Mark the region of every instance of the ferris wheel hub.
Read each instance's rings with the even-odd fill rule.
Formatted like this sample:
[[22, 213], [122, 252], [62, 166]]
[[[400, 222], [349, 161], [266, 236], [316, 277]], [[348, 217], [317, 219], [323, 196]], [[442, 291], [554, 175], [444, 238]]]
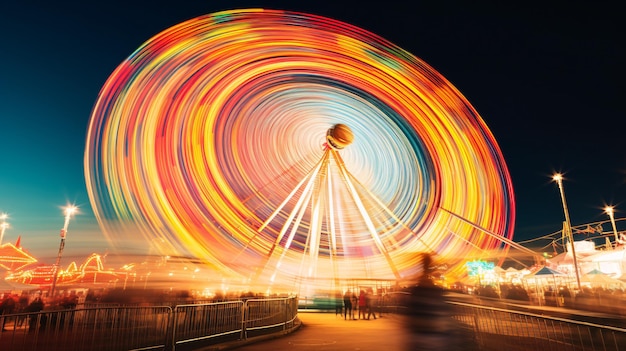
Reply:
[[351, 130], [347, 125], [343, 124], [336, 124], [328, 130], [327, 135], [327, 140], [329, 145], [335, 149], [343, 149], [354, 141], [354, 136]]

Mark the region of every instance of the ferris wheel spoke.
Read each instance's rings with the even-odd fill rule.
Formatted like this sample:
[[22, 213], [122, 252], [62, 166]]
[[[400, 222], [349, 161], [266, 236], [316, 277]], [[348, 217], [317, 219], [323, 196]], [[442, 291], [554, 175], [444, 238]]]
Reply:
[[[321, 241], [321, 230], [323, 217], [321, 214], [321, 187], [327, 176], [325, 171], [327, 167], [323, 167], [324, 172], [322, 172], [317, 180], [317, 186], [313, 187], [314, 195], [311, 204], [312, 205], [311, 212], [312, 213], [308, 235], [310, 239], [309, 261], [310, 263], [308, 267], [308, 277], [312, 277], [314, 272], [316, 271], [319, 254], [319, 248]], [[328, 157], [325, 157], [324, 166], [327, 166], [328, 161]]]
[[326, 151], [322, 158], [310, 172], [300, 181], [292, 191], [285, 199], [259, 228], [257, 231], [260, 232], [267, 226], [284, 207], [308, 179], [309, 181], [304, 191], [307, 192], [310, 188], [320, 170], [323, 166], [324, 160], [329, 157]]
[[347, 172], [352, 182], [358, 184], [360, 187], [368, 196], [372, 200], [393, 219], [404, 228], [407, 230], [415, 237], [425, 246], [428, 251], [434, 252], [435, 250], [427, 242], [423, 240], [421, 236], [417, 236], [417, 235], [406, 222], [402, 220], [386, 205], [374, 194], [366, 187], [357, 180], [351, 173]]
[[[311, 200], [314, 198], [319, 198], [319, 191], [317, 191], [317, 195], [314, 197], [313, 196], [316, 191], [315, 183], [319, 183], [317, 176], [320, 172], [324, 174], [323, 169], [327, 167], [330, 154], [327, 150], [318, 164], [314, 172], [310, 172], [312, 175], [305, 189], [296, 205], [289, 215], [289, 217], [282, 228], [281, 233], [274, 244], [271, 251], [268, 255], [266, 260], [266, 264], [271, 258], [272, 253], [282, 238], [292, 222], [291, 230], [281, 254], [270, 280], [274, 281], [283, 259], [289, 249], [306, 211], [307, 205], [310, 203], [315, 203]], [[311, 237], [311, 229], [307, 238]], [[297, 212], [297, 216], [294, 222], [294, 217]], [[304, 253], [302, 257], [306, 256]]]
[[[293, 220], [296, 215], [300, 210], [304, 203], [308, 203], [310, 200], [310, 195], [312, 191], [315, 191], [314, 187], [318, 172], [324, 167], [324, 160], [328, 159], [328, 155], [324, 155], [321, 162], [314, 170], [305, 188], [303, 193], [298, 200], [295, 207], [290, 213], [287, 219], [282, 227], [280, 232], [276, 239], [269, 255], [273, 252], [274, 248], [279, 244], [288, 228], [292, 224]], [[276, 211], [272, 215], [264, 224], [259, 230], [260, 231], [274, 218], [280, 209], [284, 206], [284, 202], [282, 206]], [[285, 201], [291, 199], [295, 193], [296, 187]]]
[[306, 277], [306, 276], [303, 271], [307, 265], [306, 266], [307, 258], [307, 250], [310, 250], [310, 236], [307, 236], [305, 242], [304, 249], [303, 253], [301, 257], [300, 263], [298, 276], [302, 277]]
[[459, 215], [442, 207], [438, 207], [442, 210], [448, 213], [454, 217], [482, 232], [506, 244], [519, 250], [529, 254], [533, 257], [541, 256], [533, 251], [509, 239], [504, 236], [494, 233]]
[[[298, 215], [294, 223], [291, 227], [291, 230], [280, 257], [275, 267], [275, 269], [272, 275], [271, 279], [272, 283], [275, 279], [276, 274], [280, 267], [282, 263], [282, 261], [289, 249], [302, 220], [303, 217], [306, 211], [306, 206], [301, 206], [298, 212]], [[313, 192], [309, 192], [306, 196], [308, 196], [304, 203], [307, 204], [309, 203]]]
[[[306, 197], [305, 195], [315, 179], [317, 174], [323, 165], [324, 156], [303, 178], [294, 188], [281, 204], [277, 207], [263, 224], [256, 230], [256, 234], [249, 239], [244, 246], [234, 258], [233, 261], [236, 262], [240, 255], [247, 250], [252, 242], [259, 237], [261, 233], [267, 226], [293, 197], [302, 186], [308, 181], [307, 185], [296, 206], [297, 209], [302, 203], [302, 199]], [[276, 243], [280, 241], [285, 231], [293, 217], [291, 216], [285, 223], [282, 230], [270, 251], [273, 251]], [[292, 214], [298, 210], [292, 211]]]
[[[467, 239], [461, 235], [451, 230], [448, 232], [451, 234], [456, 238], [462, 241], [476, 249], [481, 253], [485, 253], [487, 257], [492, 257], [493, 253], [488, 251], [484, 249], [472, 242]], [[518, 263], [524, 267], [528, 267], [528, 265], [512, 256], [506, 258], [510, 259], [515, 262]], [[502, 256], [502, 252], [497, 252], [498, 257]], [[469, 255], [466, 259], [470, 259]]]
[[334, 213], [335, 213], [333, 191], [333, 183], [331, 175], [330, 162], [327, 165], [327, 172], [328, 176], [327, 187], [328, 204], [327, 211], [328, 224], [329, 236], [329, 247], [330, 259], [332, 267], [333, 267], [334, 277], [338, 278], [338, 263], [336, 258], [337, 254], [337, 235], [335, 223], [335, 218]]
[[351, 181], [349, 174], [342, 159], [334, 149], [330, 149], [336, 160], [339, 167], [339, 171], [348, 187], [349, 193], [355, 202], [363, 220], [364, 220], [370, 234], [379, 251], [383, 254], [389, 266], [396, 278], [401, 278], [396, 266], [376, 230], [371, 218], [367, 212], [364, 205], [353, 184]]
[[[260, 233], [276, 216], [289, 200], [291, 200], [307, 179], [306, 185], [294, 208], [290, 213], [287, 219], [283, 225], [280, 231], [266, 255], [261, 269], [259, 270], [259, 274], [263, 272], [267, 264], [273, 255], [274, 251], [291, 225], [292, 231], [286, 244], [283, 253], [287, 250], [290, 245], [297, 228], [298, 228], [306, 206], [304, 205], [311, 202], [312, 194], [315, 190], [315, 184], [318, 180], [318, 175], [324, 168], [329, 158], [329, 153], [325, 152], [321, 159], [311, 171], [297, 185], [283, 202], [262, 225], [257, 232]], [[299, 213], [297, 222], [293, 223], [294, 219]], [[281, 260], [278, 261], [276, 269], [279, 268]], [[275, 271], [272, 276], [272, 280], [275, 278]], [[285, 256], [282, 254], [280, 259]]]

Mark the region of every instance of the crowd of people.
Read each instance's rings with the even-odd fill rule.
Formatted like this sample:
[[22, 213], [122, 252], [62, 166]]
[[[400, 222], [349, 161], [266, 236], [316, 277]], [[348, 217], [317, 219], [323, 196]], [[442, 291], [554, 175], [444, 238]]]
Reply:
[[335, 300], [336, 302], [336, 314], [343, 314], [344, 320], [356, 320], [360, 319], [369, 320], [370, 318], [377, 319], [376, 314], [376, 305], [377, 307], [376, 299], [377, 297], [374, 293], [372, 288], [368, 288], [367, 291], [365, 289], [361, 289], [358, 295], [348, 288], [342, 297], [340, 292], [338, 292]]
[[[31, 299], [27, 293], [22, 293], [21, 295], [13, 294], [5, 294], [2, 298], [0, 305], [0, 319], [2, 319], [2, 331], [6, 331], [7, 323], [11, 321], [11, 317], [5, 315], [39, 312], [44, 309], [44, 303], [40, 296], [36, 296]], [[26, 321], [26, 315], [13, 317], [13, 327], [22, 327]], [[33, 317], [28, 321], [30, 329], [34, 329], [35, 320]]]
[[[31, 315], [34, 313], [41, 312], [45, 310], [64, 310], [75, 309], [78, 303], [78, 295], [74, 292], [68, 292], [56, 296], [45, 301], [38, 292], [32, 295], [25, 291], [21, 295], [9, 293], [4, 293], [0, 299], [0, 318], [2, 326], [2, 331], [7, 331], [7, 323], [11, 323], [13, 328], [23, 328], [28, 322], [29, 331], [33, 331], [37, 328], [37, 323], [44, 324], [46, 315]], [[16, 316], [7, 316], [9, 315], [18, 315]]]

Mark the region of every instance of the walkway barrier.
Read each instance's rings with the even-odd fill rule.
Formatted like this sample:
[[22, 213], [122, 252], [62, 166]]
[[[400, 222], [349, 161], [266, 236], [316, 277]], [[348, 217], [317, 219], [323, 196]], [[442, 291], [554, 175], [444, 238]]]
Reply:
[[541, 315], [457, 302], [448, 302], [453, 306], [452, 317], [457, 321], [473, 330], [474, 337], [481, 351], [495, 351], [508, 350], [512, 351], [541, 350], [572, 350], [615, 351], [626, 350], [626, 329], [572, 320]]
[[214, 303], [195, 305], [181, 305], [174, 308], [175, 316], [173, 324], [173, 342], [174, 348], [178, 350], [185, 349], [193, 349], [201, 345], [238, 340], [243, 338], [244, 323], [243, 314], [245, 302], [241, 301]]
[[261, 299], [188, 305], [168, 306], [125, 306], [86, 308], [1, 315], [0, 320], [4, 330], [0, 331], [0, 350], [23, 351], [78, 351], [155, 350], [172, 351], [191, 350], [233, 341], [244, 341], [251, 337], [287, 331], [296, 326], [297, 316], [297, 296], [288, 298]]
[[[626, 351], [626, 329], [574, 320], [505, 309], [500, 308], [453, 301], [446, 301], [449, 308], [446, 312], [456, 328], [468, 332], [463, 334], [472, 337], [471, 343], [476, 345], [479, 351], [512, 351], [545, 350], [558, 351], [562, 350], [581, 351], [587, 350], [594, 351]], [[379, 300], [379, 309], [381, 313], [405, 314], [411, 314], [407, 309], [407, 300], [410, 295], [406, 292], [395, 292], [382, 296]], [[433, 319], [427, 323], [437, 323]]]
[[[48, 311], [36, 313], [1, 315], [0, 320], [5, 329], [0, 334], [0, 350], [23, 351], [45, 350], [50, 351], [148, 350], [181, 351], [200, 349], [229, 342], [244, 342], [252, 338], [291, 331], [297, 326], [298, 297], [270, 299], [253, 299], [238, 301], [170, 306], [129, 306], [77, 308], [73, 310]], [[448, 301], [447, 318], [452, 321], [454, 326], [470, 331], [470, 336], [481, 351], [563, 350], [626, 351], [626, 329], [536, 314], [462, 302]], [[407, 298], [406, 294], [399, 293], [379, 298], [378, 313], [407, 313], [403, 299]]]
[[167, 344], [167, 330], [171, 319], [172, 311], [170, 307], [109, 307], [50, 311], [33, 313], [6, 315], [2, 316], [4, 329], [0, 334], [0, 349], [16, 351], [25, 350], [44, 350], [48, 351], [61, 350], [130, 350], [134, 349], [155, 350], [163, 350]]
[[279, 332], [284, 332], [295, 327], [296, 325], [298, 306], [298, 299], [254, 299], [246, 301], [244, 319], [244, 339], [267, 334], [273, 334]]

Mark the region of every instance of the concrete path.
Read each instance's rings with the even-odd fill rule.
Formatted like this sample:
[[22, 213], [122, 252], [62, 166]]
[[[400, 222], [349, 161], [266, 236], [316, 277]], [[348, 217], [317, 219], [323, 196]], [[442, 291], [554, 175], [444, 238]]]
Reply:
[[239, 351], [284, 351], [293, 350], [304, 351], [308, 350], [343, 351], [360, 350], [358, 351], [403, 350], [407, 332], [404, 327], [401, 317], [396, 315], [384, 315], [380, 318], [367, 320], [344, 320], [342, 316], [331, 313], [299, 312], [299, 318], [302, 323], [301, 327], [290, 334], [268, 340], [256, 342], [235, 348]]
[[334, 313], [308, 312], [299, 312], [299, 318], [301, 325], [297, 330], [285, 335], [270, 337], [229, 345], [220, 345], [219, 350], [232, 349], [239, 351], [410, 351], [474, 351], [478, 350], [471, 335], [459, 328], [453, 326], [448, 332], [430, 334], [409, 332], [403, 315], [384, 314], [376, 319], [369, 319], [345, 320], [340, 316]]

